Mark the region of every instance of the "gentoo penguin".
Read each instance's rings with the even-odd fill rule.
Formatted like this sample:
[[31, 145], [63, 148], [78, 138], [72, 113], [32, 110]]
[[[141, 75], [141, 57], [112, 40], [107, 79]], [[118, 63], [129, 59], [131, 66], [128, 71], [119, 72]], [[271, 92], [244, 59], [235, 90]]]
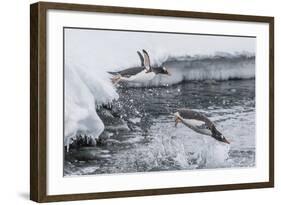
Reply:
[[141, 66], [137, 67], [134, 67], [123, 70], [116, 72], [107, 72], [113, 75], [112, 81], [115, 85], [116, 84], [120, 81], [129, 82], [143, 82], [151, 80], [158, 74], [163, 74], [170, 75], [170, 74], [164, 66], [155, 67], [151, 66], [150, 59], [148, 53], [143, 48], [143, 56], [138, 50], [137, 52], [141, 61]]
[[201, 134], [210, 136], [219, 141], [225, 143], [230, 144], [228, 140], [219, 132], [212, 121], [210, 120], [204, 115], [198, 112], [187, 109], [181, 109], [174, 113], [175, 117], [175, 127], [180, 122], [194, 131]]

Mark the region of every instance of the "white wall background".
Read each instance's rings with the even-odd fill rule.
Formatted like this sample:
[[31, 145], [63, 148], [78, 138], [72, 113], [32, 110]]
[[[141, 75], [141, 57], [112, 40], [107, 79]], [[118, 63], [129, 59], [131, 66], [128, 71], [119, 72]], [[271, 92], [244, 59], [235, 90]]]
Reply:
[[[28, 200], [29, 196], [29, 4], [36, 1], [19, 0], [1, 1], [0, 14], [0, 21], [1, 25], [0, 38], [0, 126], [0, 161], [1, 165], [0, 172], [0, 204], [33, 204]], [[275, 0], [237, 0], [233, 1], [225, 0], [128, 0], [76, 0], [72, 1], [60, 0], [62, 2], [68, 2], [109, 5], [139, 7], [197, 11], [261, 15], [266, 15], [275, 16], [275, 95], [275, 121], [276, 127], [275, 131], [276, 163], [276, 187], [272, 189], [246, 190], [189, 194], [164, 196], [145, 197], [118, 199], [110, 199], [94, 201], [66, 202], [70, 204], [97, 204], [101, 205], [116, 204], [159, 204], [214, 204], [218, 205], [223, 204], [265, 204], [276, 203], [280, 200], [281, 188], [281, 181], [280, 177], [281, 165], [280, 161], [281, 151], [279, 150], [281, 129], [278, 125], [281, 120], [280, 118], [281, 110], [280, 106], [281, 96], [279, 89], [281, 85], [280, 73], [281, 53], [280, 55], [281, 17], [279, 1]]]

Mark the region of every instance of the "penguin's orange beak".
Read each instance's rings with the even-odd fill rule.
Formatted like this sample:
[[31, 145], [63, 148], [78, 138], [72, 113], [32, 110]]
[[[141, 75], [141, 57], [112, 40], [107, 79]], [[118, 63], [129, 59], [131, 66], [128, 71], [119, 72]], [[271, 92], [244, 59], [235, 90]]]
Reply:
[[171, 76], [171, 74], [167, 69], [164, 74]]
[[221, 141], [225, 143], [230, 144], [230, 142], [224, 137]]

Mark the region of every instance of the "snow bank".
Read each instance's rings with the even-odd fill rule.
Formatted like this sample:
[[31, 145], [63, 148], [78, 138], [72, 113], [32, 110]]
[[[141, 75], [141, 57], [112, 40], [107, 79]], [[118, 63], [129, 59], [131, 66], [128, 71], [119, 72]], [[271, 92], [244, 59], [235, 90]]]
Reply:
[[90, 71], [87, 66], [78, 66], [74, 64], [67, 64], [65, 67], [65, 116], [64, 120], [65, 128], [64, 144], [68, 147], [71, 142], [78, 134], [90, 136], [92, 138], [96, 138], [103, 132], [104, 128], [104, 124], [99, 117], [96, 112], [96, 107], [102, 104], [110, 103], [113, 99], [117, 99], [118, 95], [115, 90], [110, 81], [108, 75], [107, 78], [103, 78], [99, 75], [95, 75], [95, 72]]
[[219, 81], [223, 80], [242, 79], [246, 79], [255, 78], [255, 56], [251, 54], [247, 53], [233, 54], [223, 53], [219, 53], [214, 55], [208, 56], [194, 56], [168, 57], [161, 63], [159, 60], [158, 65], [162, 65], [165, 66], [171, 75], [158, 75], [153, 79], [149, 81], [142, 83], [130, 83], [127, 85], [134, 87], [166, 86], [176, 84], [185, 81], [191, 81], [214, 80]]

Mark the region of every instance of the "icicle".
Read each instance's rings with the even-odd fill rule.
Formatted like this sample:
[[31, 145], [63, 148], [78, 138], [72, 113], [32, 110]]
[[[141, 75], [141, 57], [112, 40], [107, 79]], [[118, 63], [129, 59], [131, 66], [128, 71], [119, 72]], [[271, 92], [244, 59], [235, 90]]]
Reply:
[[70, 142], [70, 138], [67, 138], [67, 145], [66, 143], [67, 147], [67, 152], [69, 152]]

